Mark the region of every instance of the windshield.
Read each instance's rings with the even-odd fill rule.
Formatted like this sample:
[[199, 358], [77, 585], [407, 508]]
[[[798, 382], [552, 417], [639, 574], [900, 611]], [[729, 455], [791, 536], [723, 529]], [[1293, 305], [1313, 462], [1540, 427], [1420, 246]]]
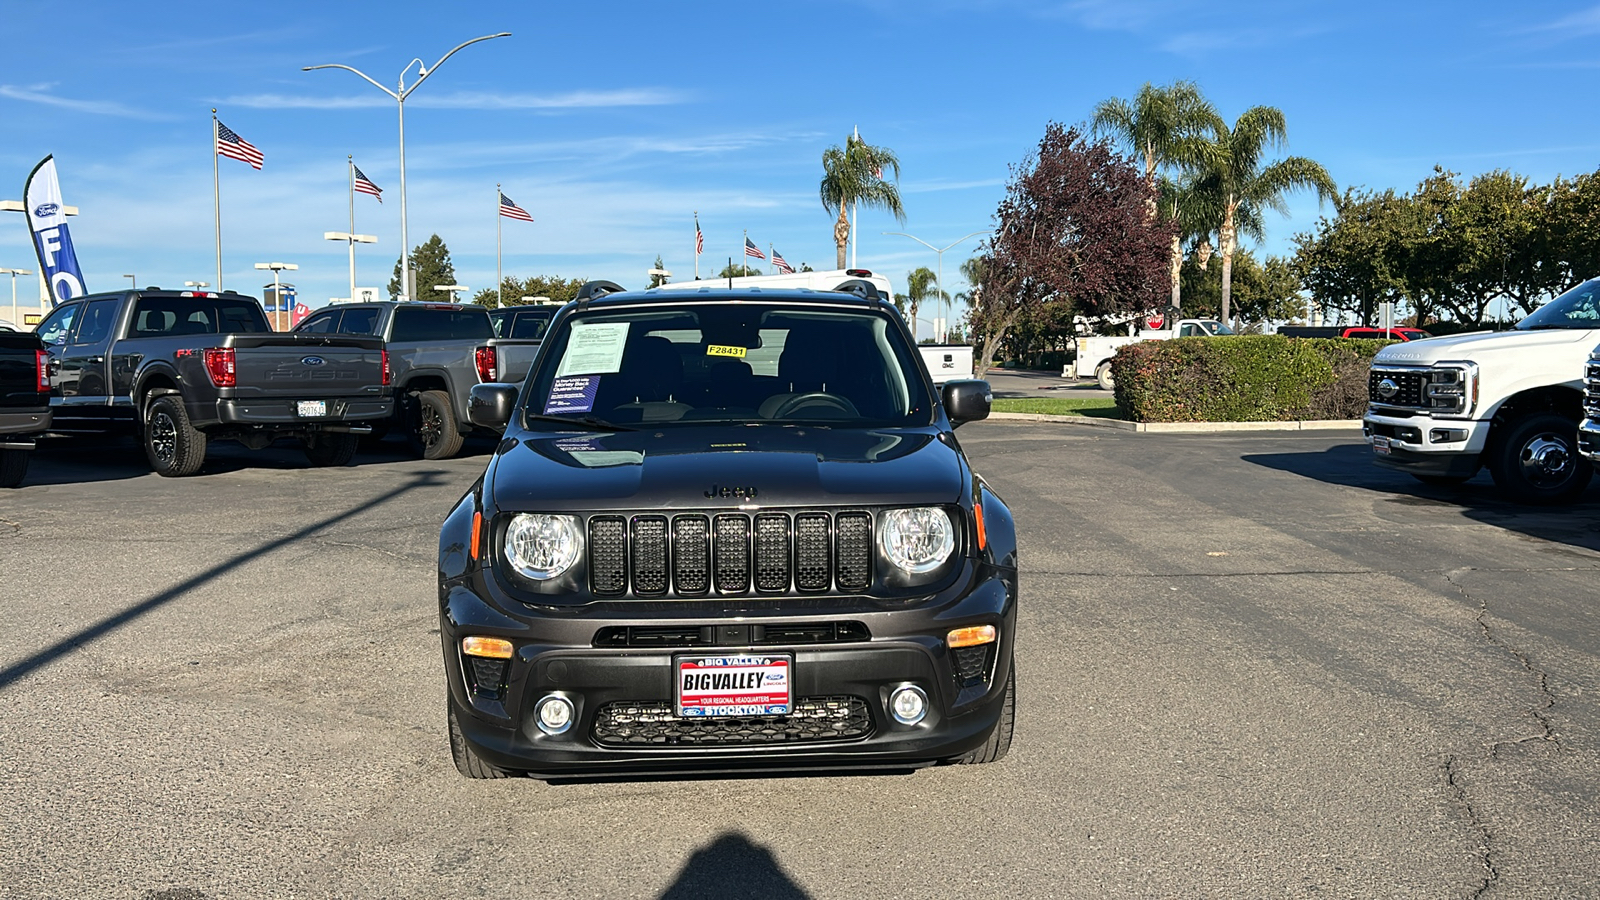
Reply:
[[810, 306], [726, 302], [580, 312], [565, 320], [548, 338], [525, 395], [527, 413], [625, 425], [685, 425], [709, 423], [796, 423], [872, 427], [931, 424], [932, 402], [902, 331], [883, 312]]
[[1600, 277], [1580, 284], [1552, 300], [1514, 326], [1519, 330], [1556, 329], [1600, 329]]

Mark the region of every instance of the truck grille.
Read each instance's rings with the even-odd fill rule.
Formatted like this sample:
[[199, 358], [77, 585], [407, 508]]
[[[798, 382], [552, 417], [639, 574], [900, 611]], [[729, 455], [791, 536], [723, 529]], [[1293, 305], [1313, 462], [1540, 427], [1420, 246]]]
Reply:
[[[1369, 372], [1369, 402], [1383, 406], [1419, 408], [1427, 407], [1424, 397], [1424, 387], [1427, 381], [1426, 371], [1406, 371], [1374, 369]], [[1382, 386], [1386, 381], [1392, 383], [1395, 388], [1394, 392], [1386, 396]]]
[[1600, 418], [1600, 360], [1591, 360], [1586, 364], [1585, 373], [1585, 383], [1584, 406], [1586, 415], [1591, 418]]
[[870, 586], [872, 575], [872, 515], [867, 511], [756, 513], [600, 515], [588, 519], [588, 557], [590, 586], [596, 595], [678, 596], [727, 595], [838, 590], [859, 591]]
[[747, 746], [751, 745], [808, 743], [850, 740], [868, 737], [874, 728], [865, 700], [852, 696], [828, 696], [797, 699], [789, 716], [676, 717], [671, 701], [626, 701], [609, 703], [598, 709], [593, 728], [594, 741], [603, 746], [674, 748], [687, 745]]

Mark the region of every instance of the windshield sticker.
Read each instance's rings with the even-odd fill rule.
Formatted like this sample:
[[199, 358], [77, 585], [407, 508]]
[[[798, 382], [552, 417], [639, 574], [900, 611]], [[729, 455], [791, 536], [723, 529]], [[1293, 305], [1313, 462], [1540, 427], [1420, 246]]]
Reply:
[[620, 369], [630, 323], [612, 323], [577, 324], [572, 326], [567, 348], [556, 373], [557, 378], [572, 375], [617, 373]]
[[707, 356], [723, 357], [744, 358], [748, 350], [743, 347], [719, 345], [708, 345], [707, 352]]
[[558, 377], [554, 379], [544, 410], [544, 415], [560, 415], [564, 414], [590, 412], [593, 408], [600, 379], [600, 375], [585, 375], [573, 377]]

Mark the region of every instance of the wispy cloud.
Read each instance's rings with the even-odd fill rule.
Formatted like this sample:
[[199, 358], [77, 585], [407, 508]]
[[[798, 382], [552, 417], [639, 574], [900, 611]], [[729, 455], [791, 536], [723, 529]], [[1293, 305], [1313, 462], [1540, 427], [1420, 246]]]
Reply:
[[[577, 91], [546, 95], [519, 93], [459, 92], [440, 94], [420, 93], [408, 101], [417, 107], [453, 109], [508, 110], [556, 110], [673, 105], [689, 101], [690, 96], [687, 92], [663, 88], [634, 88], [630, 89]], [[394, 101], [377, 93], [339, 96], [313, 96], [267, 93], [233, 96], [220, 102], [230, 105], [267, 109], [304, 109], [341, 110], [389, 106]]]
[[1600, 6], [1595, 6], [1586, 10], [1582, 10], [1545, 24], [1532, 26], [1528, 31], [1539, 32], [1560, 32], [1559, 37], [1566, 38], [1585, 36], [1600, 33]]
[[1222, 52], [1272, 46], [1322, 33], [1326, 29], [1304, 27], [1282, 30], [1259, 28], [1236, 28], [1196, 31], [1178, 34], [1160, 43], [1160, 49], [1177, 55], [1198, 56]]
[[50, 93], [53, 83], [26, 86], [0, 85], [0, 96], [21, 101], [42, 104], [89, 114], [151, 120], [161, 120], [169, 117], [131, 107], [112, 101], [84, 100], [62, 97]]
[[900, 187], [901, 192], [912, 194], [963, 190], [999, 186], [1005, 183], [1002, 178], [962, 181], [932, 181], [908, 183]]

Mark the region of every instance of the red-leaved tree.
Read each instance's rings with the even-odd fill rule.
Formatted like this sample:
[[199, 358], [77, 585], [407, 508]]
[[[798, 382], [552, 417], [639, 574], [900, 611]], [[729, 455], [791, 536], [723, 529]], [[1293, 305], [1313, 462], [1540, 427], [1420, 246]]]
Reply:
[[1134, 161], [1115, 152], [1107, 141], [1089, 142], [1077, 128], [1050, 123], [1035, 153], [1016, 167], [995, 216], [999, 224], [988, 248], [972, 323], [983, 337], [979, 371], [987, 371], [1008, 330], [1047, 303], [1067, 306], [1081, 316], [1101, 316], [1142, 313], [1165, 306], [1169, 275], [1167, 268], [1172, 224], [1153, 221], [1149, 213], [1153, 190]]

